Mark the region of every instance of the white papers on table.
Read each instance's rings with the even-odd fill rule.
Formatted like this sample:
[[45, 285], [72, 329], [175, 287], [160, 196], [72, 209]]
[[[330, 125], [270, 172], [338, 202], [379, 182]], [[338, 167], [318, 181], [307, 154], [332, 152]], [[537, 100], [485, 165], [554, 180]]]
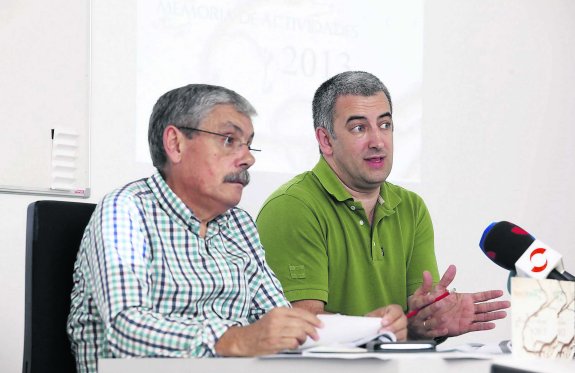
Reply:
[[389, 341], [396, 341], [395, 335], [391, 332], [381, 331], [381, 318], [373, 317], [348, 316], [336, 314], [331, 315], [323, 314], [318, 316], [324, 324], [323, 328], [318, 328], [319, 340], [315, 341], [308, 337], [305, 343], [300, 346], [299, 350], [307, 350], [311, 348], [322, 347], [328, 347], [338, 349], [345, 348], [347, 349], [359, 346], [378, 338], [384, 338]]

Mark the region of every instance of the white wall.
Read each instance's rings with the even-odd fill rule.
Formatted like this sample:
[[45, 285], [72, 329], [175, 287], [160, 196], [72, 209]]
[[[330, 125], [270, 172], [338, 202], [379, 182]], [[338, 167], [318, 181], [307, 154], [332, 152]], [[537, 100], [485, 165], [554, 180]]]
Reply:
[[[441, 269], [449, 263], [458, 264], [459, 274], [455, 284], [458, 290], [476, 290], [501, 287], [506, 281], [506, 272], [493, 264], [478, 250], [478, 242], [483, 230], [491, 221], [508, 220], [520, 225], [563, 254], [566, 268], [575, 271], [575, 258], [570, 235], [575, 223], [575, 199], [571, 193], [575, 186], [575, 129], [573, 123], [575, 93], [571, 87], [575, 82], [575, 25], [572, 21], [575, 14], [575, 2], [567, 0], [504, 0], [474, 1], [438, 0], [426, 2], [424, 46], [423, 138], [422, 185], [416, 187], [428, 203], [436, 230], [436, 244]], [[485, 338], [509, 336], [510, 321], [499, 322], [496, 332], [486, 333]]]
[[[436, 244], [441, 270], [451, 263], [458, 265], [458, 275], [454, 285], [460, 291], [476, 291], [489, 288], [503, 288], [508, 274], [484, 258], [477, 245], [483, 229], [493, 220], [510, 220], [522, 226], [564, 254], [566, 268], [575, 271], [575, 255], [570, 248], [570, 231], [575, 225], [575, 200], [570, 193], [575, 187], [575, 128], [570, 122], [575, 116], [575, 92], [570, 88], [575, 81], [575, 25], [571, 21], [575, 15], [575, 3], [569, 0], [486, 0], [480, 1], [435, 0], [426, 2], [424, 48], [424, 87], [422, 184], [406, 186], [420, 193], [428, 203], [436, 230]], [[128, 181], [151, 174], [152, 167], [134, 162], [136, 54], [136, 1], [93, 0], [92, 140], [92, 202], [97, 201], [106, 192]], [[0, 275], [2, 307], [0, 311], [0, 372], [20, 371], [23, 345], [24, 307], [25, 211], [29, 203], [42, 197], [0, 194]], [[252, 183], [245, 193], [242, 205], [255, 215], [261, 202], [282, 181], [269, 174], [255, 174]], [[497, 341], [510, 337], [510, 320], [499, 322], [495, 331], [461, 337], [451, 342], [478, 341]]]

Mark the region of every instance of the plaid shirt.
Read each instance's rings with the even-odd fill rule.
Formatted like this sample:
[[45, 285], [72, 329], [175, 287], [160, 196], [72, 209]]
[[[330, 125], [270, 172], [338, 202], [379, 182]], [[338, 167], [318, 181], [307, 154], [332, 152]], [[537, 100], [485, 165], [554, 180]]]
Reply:
[[195, 357], [215, 356], [214, 344], [230, 326], [252, 323], [273, 307], [289, 306], [283, 295], [280, 284], [266, 263], [254, 222], [245, 211], [235, 208], [209, 222], [205, 238], [199, 236], [200, 222], [168, 186], [158, 173], [151, 177], [134, 182], [104, 197], [92, 217], [86, 229], [75, 265], [71, 307], [67, 328], [76, 357], [78, 372], [95, 372], [98, 357]]

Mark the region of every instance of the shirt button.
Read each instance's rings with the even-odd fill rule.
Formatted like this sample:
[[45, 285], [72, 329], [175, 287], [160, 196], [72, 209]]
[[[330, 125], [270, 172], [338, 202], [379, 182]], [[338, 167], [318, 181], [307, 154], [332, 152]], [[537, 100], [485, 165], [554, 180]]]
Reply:
[[359, 223], [360, 225], [364, 225], [364, 221], [362, 220], [360, 220]]
[[350, 205], [350, 208], [351, 210], [355, 210], [356, 208], [356, 207], [352, 205], [351, 207]]

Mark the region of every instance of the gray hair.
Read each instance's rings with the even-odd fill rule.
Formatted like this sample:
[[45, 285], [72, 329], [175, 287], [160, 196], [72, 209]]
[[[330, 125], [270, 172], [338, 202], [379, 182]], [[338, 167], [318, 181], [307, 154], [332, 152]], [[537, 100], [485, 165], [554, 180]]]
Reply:
[[[191, 84], [167, 92], [160, 97], [154, 106], [150, 117], [148, 133], [148, 142], [153, 165], [163, 174], [167, 159], [163, 143], [163, 134], [166, 127], [171, 124], [177, 127], [183, 127], [198, 128], [201, 122], [206, 118], [216, 105], [225, 104], [231, 104], [239, 112], [251, 118], [256, 115], [256, 111], [246, 99], [237, 93], [224, 87], [202, 84]], [[190, 132], [185, 134], [189, 139], [194, 135]]]
[[380, 92], [384, 92], [389, 102], [391, 112], [392, 110], [392, 101], [388, 90], [384, 84], [375, 76], [369, 73], [360, 71], [348, 71], [336, 75], [324, 82], [316, 91], [313, 99], [312, 108], [313, 112], [314, 130], [320, 127], [326, 128], [330, 135], [335, 138], [335, 133], [333, 125], [334, 109], [336, 101], [338, 97], [347, 95], [364, 96], [373, 96]]

